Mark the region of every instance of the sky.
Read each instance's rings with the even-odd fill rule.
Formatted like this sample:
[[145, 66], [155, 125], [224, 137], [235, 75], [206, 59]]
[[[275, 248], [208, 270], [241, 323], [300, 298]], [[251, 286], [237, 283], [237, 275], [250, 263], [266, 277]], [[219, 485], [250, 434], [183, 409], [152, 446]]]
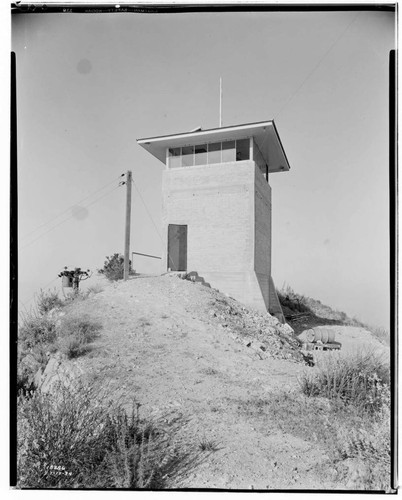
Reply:
[[[272, 198], [272, 273], [277, 289], [285, 285], [372, 325], [389, 328], [389, 214], [388, 87], [389, 51], [395, 47], [394, 13], [365, 11], [311, 12], [243, 12], [160, 14], [115, 13], [111, 14], [21, 14], [12, 18], [12, 46], [17, 58], [18, 162], [19, 307], [28, 310], [40, 288], [61, 290], [61, 281], [56, 275], [66, 266], [95, 270], [102, 267], [106, 256], [124, 250], [125, 186], [118, 186], [122, 174], [131, 169], [135, 183], [132, 200], [131, 251], [160, 256], [162, 252], [161, 231], [161, 177], [164, 165], [139, 146], [135, 139], [189, 131], [201, 125], [204, 129], [219, 127], [219, 78], [223, 81], [223, 126], [233, 125], [274, 119], [291, 167], [289, 172], [271, 174]], [[159, 272], [159, 260], [134, 257], [132, 266], [139, 272]]]

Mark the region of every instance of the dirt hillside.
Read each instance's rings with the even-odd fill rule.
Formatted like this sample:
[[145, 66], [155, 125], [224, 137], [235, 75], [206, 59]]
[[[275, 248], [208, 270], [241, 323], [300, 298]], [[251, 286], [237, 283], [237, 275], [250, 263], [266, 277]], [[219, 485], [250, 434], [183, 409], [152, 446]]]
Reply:
[[[171, 488], [269, 489], [333, 489], [342, 487], [330, 473], [323, 476], [320, 472], [328, 459], [317, 443], [311, 444], [281, 430], [280, 422], [268, 420], [258, 407], [297, 387], [297, 377], [308, 368], [298, 346], [288, 327], [280, 325], [276, 319], [247, 309], [237, 302], [207, 287], [169, 275], [158, 277], [139, 277], [115, 284], [102, 281], [103, 291], [81, 301], [76, 301], [63, 310], [69, 315], [88, 315], [102, 324], [103, 328], [90, 353], [69, 363], [93, 383], [109, 390], [113, 396], [129, 406], [134, 398], [141, 406], [141, 415], [157, 420], [175, 432], [178, 445], [189, 448], [189, 460], [179, 479], [172, 481]], [[333, 326], [349, 347], [366, 342], [375, 347], [381, 346], [375, 339], [356, 328]], [[211, 443], [210, 450], [191, 455], [190, 450], [200, 450], [200, 443]], [[353, 329], [356, 342], [349, 335]]]

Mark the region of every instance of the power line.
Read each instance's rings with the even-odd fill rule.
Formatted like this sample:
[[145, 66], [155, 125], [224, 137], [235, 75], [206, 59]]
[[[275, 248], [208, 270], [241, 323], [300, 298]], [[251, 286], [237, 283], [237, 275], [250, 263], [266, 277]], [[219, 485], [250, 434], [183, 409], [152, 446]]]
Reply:
[[[335, 40], [326, 51], [306, 77], [280, 110], [275, 118], [278, 118], [279, 116], [289, 104], [309, 79], [312, 75], [319, 67], [323, 61], [326, 57], [340, 40], [345, 34], [350, 27], [355, 21], [357, 19], [358, 13], [357, 13], [350, 23], [346, 27], [339, 36]], [[261, 150], [268, 138], [268, 135], [266, 135], [259, 147]]]
[[[35, 292], [28, 300], [24, 302], [20, 300], [19, 301], [24, 307], [27, 312], [27, 306], [32, 300], [35, 296], [37, 292]], [[58, 279], [58, 277], [57, 277], [53, 279], [48, 283], [40, 288], [40, 290], [44, 289], [48, 287]]]
[[[25, 245], [20, 249], [21, 251], [28, 247], [47, 234], [58, 227], [62, 224], [75, 217], [73, 216], [69, 216], [68, 218], [64, 219], [57, 224], [53, 226], [49, 229], [40, 235], [36, 238]], [[120, 187], [120, 185], [114, 188], [103, 195], [94, 200], [90, 203], [86, 205], [85, 205], [81, 208], [86, 208], [92, 205], [110, 194]]]
[[279, 116], [305, 84], [311, 76], [318, 68], [326, 57], [340, 40], [355, 21], [357, 19], [358, 13], [357, 13], [352, 20], [330, 46], [319, 60], [318, 62], [309, 73], [296, 90], [287, 101], [277, 114], [276, 118]]
[[[145, 202], [140, 192], [137, 187], [135, 182], [133, 178], [132, 179], [132, 183], [133, 183], [136, 190], [139, 195], [142, 202], [146, 210], [159, 237], [162, 243], [163, 243], [163, 239], [154, 221], [152, 216], [149, 211]], [[170, 261], [170, 264], [173, 264], [173, 262], [171, 258], [168, 253], [168, 257]]]
[[132, 180], [132, 184], [133, 183], [136, 190], [139, 195], [146, 210], [151, 220], [158, 235], [162, 242], [162, 237], [158, 230], [156, 225], [154, 221], [152, 216], [148, 210], [147, 206], [140, 192], [137, 187], [135, 182], [133, 178]]
[[[38, 230], [54, 221], [66, 213], [74, 207], [74, 205], [71, 205], [71, 206], [51, 219], [43, 223], [33, 230], [25, 235], [21, 237], [22, 240], [27, 238], [29, 236], [34, 233]], [[117, 181], [116, 180], [125, 175], [126, 174], [121, 174], [121, 175], [111, 181], [105, 185], [84, 198], [83, 199], [76, 202], [75, 205], [77, 205], [90, 198], [94, 195], [101, 191], [113, 183]]]

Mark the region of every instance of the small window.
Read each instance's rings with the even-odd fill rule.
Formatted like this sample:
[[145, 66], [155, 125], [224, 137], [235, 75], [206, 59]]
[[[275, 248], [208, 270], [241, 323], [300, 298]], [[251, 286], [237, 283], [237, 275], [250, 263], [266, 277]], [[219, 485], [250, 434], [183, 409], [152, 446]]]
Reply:
[[235, 141], [226, 141], [222, 143], [222, 162], [231, 162], [236, 160], [236, 150]]
[[208, 145], [208, 164], [221, 163], [221, 143], [212, 143]]
[[169, 150], [169, 166], [170, 168], [174, 168], [181, 167], [181, 148], [172, 148], [170, 149]]
[[207, 145], [206, 144], [202, 145], [195, 146], [195, 165], [206, 165], [207, 163]]
[[248, 160], [249, 159], [250, 147], [250, 140], [248, 139], [243, 139], [241, 140], [237, 140], [236, 143], [236, 161]]
[[192, 166], [194, 165], [194, 146], [190, 146], [186, 147], [182, 147], [182, 165], [183, 167]]

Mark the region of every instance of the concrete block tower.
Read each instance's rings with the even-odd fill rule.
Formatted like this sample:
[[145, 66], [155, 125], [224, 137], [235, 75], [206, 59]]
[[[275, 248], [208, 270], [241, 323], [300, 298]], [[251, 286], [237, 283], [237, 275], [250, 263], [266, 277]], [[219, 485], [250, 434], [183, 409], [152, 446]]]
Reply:
[[163, 175], [162, 188], [163, 195], [162, 230], [164, 245], [161, 271], [195, 271], [214, 287], [251, 307], [283, 317], [282, 312], [271, 276], [271, 188], [268, 182], [271, 173], [288, 171], [290, 167], [280, 140], [274, 121], [256, 123], [205, 130], [200, 129], [192, 132], [158, 137], [139, 139], [138, 143], [155, 157], [166, 165]]

